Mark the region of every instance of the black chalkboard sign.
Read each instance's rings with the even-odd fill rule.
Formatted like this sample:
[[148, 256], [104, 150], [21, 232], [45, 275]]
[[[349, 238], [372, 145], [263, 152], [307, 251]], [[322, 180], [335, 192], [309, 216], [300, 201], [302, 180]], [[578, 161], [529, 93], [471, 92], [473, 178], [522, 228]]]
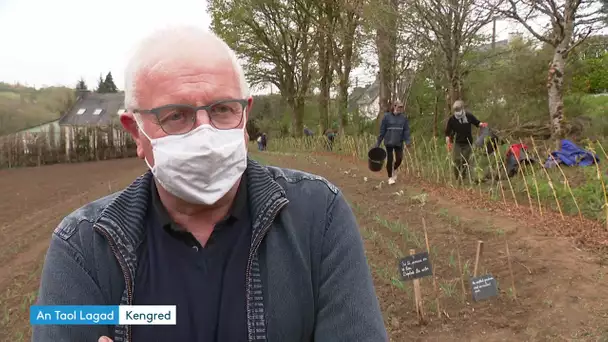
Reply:
[[472, 278], [470, 280], [471, 289], [474, 302], [475, 301], [479, 301], [487, 299], [498, 295], [498, 291], [496, 279], [490, 274]]
[[411, 280], [420, 278], [432, 275], [432, 269], [431, 264], [429, 258], [428, 252], [423, 252], [408, 256], [400, 260], [399, 265], [402, 280]]

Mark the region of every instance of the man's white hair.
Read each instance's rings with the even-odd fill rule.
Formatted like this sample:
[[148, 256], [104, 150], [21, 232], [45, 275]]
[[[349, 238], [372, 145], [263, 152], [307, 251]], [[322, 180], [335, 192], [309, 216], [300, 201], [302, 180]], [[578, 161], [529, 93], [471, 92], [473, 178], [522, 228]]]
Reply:
[[[142, 86], [136, 83], [140, 72], [163, 73], [163, 68], [170, 68], [175, 61], [184, 62], [200, 63], [203, 58], [211, 64], [218, 64], [226, 62], [229, 58], [239, 79], [240, 88], [243, 98], [249, 98], [250, 92], [243, 70], [231, 48], [220, 38], [212, 32], [193, 26], [176, 26], [159, 30], [142, 40], [130, 60], [125, 71], [125, 106], [127, 110], [138, 109], [137, 87]], [[209, 47], [204, 51], [209, 54], [203, 57], [200, 51], [205, 49], [205, 45]]]

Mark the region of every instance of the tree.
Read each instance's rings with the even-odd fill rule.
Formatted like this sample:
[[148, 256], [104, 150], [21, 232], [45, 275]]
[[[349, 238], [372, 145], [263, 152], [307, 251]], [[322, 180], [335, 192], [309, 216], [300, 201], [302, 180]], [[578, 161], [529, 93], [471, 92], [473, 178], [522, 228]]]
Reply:
[[106, 87], [106, 85], [102, 76], [100, 75], [99, 79], [98, 80], [97, 88], [96, 88], [95, 92], [100, 93], [105, 93], [107, 92]]
[[397, 26], [399, 15], [399, 0], [380, 0], [371, 3], [379, 7], [367, 12], [378, 13], [373, 18], [373, 25], [375, 28], [375, 43], [378, 57], [379, 75], [380, 90], [379, 95], [379, 112], [377, 121], [377, 125], [379, 126], [385, 111], [393, 101], [393, 87], [395, 76], [395, 60], [397, 45]]
[[353, 68], [357, 66], [358, 56], [358, 51], [361, 41], [356, 38], [357, 34], [361, 27], [362, 19], [361, 13], [363, 6], [363, 1], [352, 1], [344, 0], [338, 14], [334, 39], [332, 38], [334, 55], [334, 68], [338, 77], [338, 111], [340, 122], [341, 134], [343, 134], [348, 122], [348, 114], [347, 112], [349, 95], [348, 90], [350, 86], [350, 75]]
[[601, 10], [600, 10], [604, 17], [604, 20], [607, 24], [608, 22], [608, 0], [600, 0], [601, 8]]
[[111, 72], [108, 72], [104, 81], [104, 88], [105, 92], [110, 93], [116, 93], [119, 91], [118, 90], [113, 80], [113, 78]]
[[241, 59], [245, 60], [244, 68], [249, 82], [252, 86], [274, 84], [294, 112], [293, 128], [295, 135], [301, 136], [303, 131], [303, 122], [306, 97], [310, 94], [312, 76], [316, 66], [313, 62], [316, 33], [311, 18], [311, 13], [316, 13], [315, 5], [308, 1], [299, 4], [294, 1], [282, 0], [210, 0], [209, 5], [209, 12], [212, 18], [212, 28], [215, 33], [226, 41]]
[[[309, 16], [309, 20], [316, 26], [316, 44], [318, 48], [318, 70], [320, 78], [319, 88], [320, 91], [318, 99], [319, 105], [319, 121], [320, 131], [325, 132], [329, 125], [329, 118], [330, 96], [334, 73], [334, 60], [336, 59], [334, 45], [336, 26], [340, 11], [337, 0], [296, 0], [298, 6], [305, 14]], [[314, 5], [314, 11], [308, 11], [308, 4]]]
[[495, 5], [485, 6], [480, 6], [473, 0], [412, 0], [408, 16], [409, 32], [418, 38], [426, 41], [428, 45], [436, 45], [439, 49], [441, 57], [441, 65], [448, 90], [448, 102], [452, 104], [455, 100], [464, 99], [462, 80], [464, 75], [463, 58], [479, 41], [479, 31], [493, 20], [495, 13]]
[[[602, 22], [604, 17], [595, 7], [594, 0], [507, 0], [505, 5], [500, 12], [507, 17], [518, 22], [539, 41], [553, 48], [553, 56], [549, 68], [547, 80], [549, 114], [552, 138], [558, 140], [565, 135], [563, 124], [565, 119], [564, 110], [563, 91], [564, 77], [566, 70], [566, 62], [570, 52], [580, 44], [596, 29], [598, 24]], [[530, 23], [534, 20], [549, 22], [548, 26], [542, 30], [533, 28]]]
[[88, 90], [88, 85], [87, 87], [86, 83], [82, 77], [77, 83], [76, 88], [76, 90], [84, 91]]

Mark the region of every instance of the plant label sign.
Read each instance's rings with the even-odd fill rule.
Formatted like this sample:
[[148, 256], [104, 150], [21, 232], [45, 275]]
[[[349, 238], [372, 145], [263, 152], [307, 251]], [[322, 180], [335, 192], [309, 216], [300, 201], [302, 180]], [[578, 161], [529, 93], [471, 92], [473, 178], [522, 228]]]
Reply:
[[411, 280], [420, 278], [432, 275], [432, 269], [431, 264], [429, 258], [428, 252], [423, 252], [405, 257], [399, 261], [399, 267], [402, 280]]
[[474, 302], [481, 301], [498, 295], [498, 291], [496, 279], [490, 274], [472, 278], [470, 280], [471, 289]]

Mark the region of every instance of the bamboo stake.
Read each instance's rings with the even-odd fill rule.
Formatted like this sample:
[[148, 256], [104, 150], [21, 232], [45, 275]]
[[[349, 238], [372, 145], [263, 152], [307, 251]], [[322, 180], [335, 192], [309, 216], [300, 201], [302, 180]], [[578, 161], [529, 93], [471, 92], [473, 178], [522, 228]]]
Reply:
[[[439, 293], [436, 279], [435, 272], [433, 272], [432, 281], [433, 279], [433, 285], [435, 296], [436, 306], [438, 318], [441, 318], [441, 314], [439, 297]], [[422, 221], [422, 222], [427, 250], [429, 254], [429, 258], [431, 263], [432, 266], [434, 261], [431, 257], [430, 258], [431, 252], [430, 245], [427, 232], [425, 220], [423, 216]]]

